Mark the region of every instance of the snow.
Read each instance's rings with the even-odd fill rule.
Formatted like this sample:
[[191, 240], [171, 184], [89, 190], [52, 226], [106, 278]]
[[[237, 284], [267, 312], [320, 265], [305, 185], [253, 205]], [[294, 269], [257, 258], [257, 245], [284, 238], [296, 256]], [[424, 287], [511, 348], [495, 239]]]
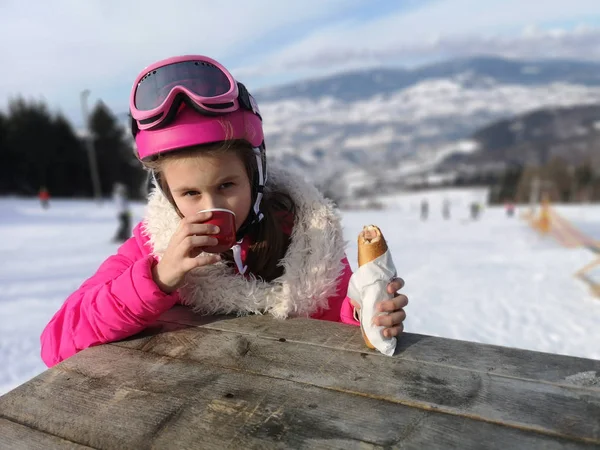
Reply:
[[[344, 211], [343, 221], [351, 264], [356, 267], [356, 237], [362, 226], [371, 223], [379, 225], [387, 238], [399, 273], [406, 281], [405, 293], [410, 298], [405, 325], [405, 331], [589, 358], [600, 359], [600, 301], [592, 296], [586, 286], [571, 275], [595, 256], [586, 249], [563, 249], [550, 239], [538, 236], [519, 217], [507, 218], [501, 208], [485, 208], [479, 221], [474, 222], [468, 219], [468, 205], [473, 201], [485, 202], [486, 190], [455, 189], [390, 196], [380, 199], [390, 209], [379, 211]], [[0, 267], [0, 395], [46, 370], [40, 358], [39, 336], [42, 330], [70, 293], [95, 271], [103, 260], [118, 249], [110, 241], [116, 229], [116, 212], [111, 202], [99, 207], [91, 201], [53, 201], [49, 210], [42, 210], [35, 200], [0, 198], [0, 251], [3, 256]], [[600, 232], [600, 205], [558, 207], [560, 212], [592, 233]], [[430, 219], [424, 223], [419, 220], [419, 203], [424, 196], [430, 201]], [[441, 204], [446, 197], [452, 202], [452, 217], [448, 221], [441, 218]], [[585, 373], [573, 379], [574, 383], [598, 383], [597, 374]], [[143, 212], [143, 204], [133, 204], [134, 216], [139, 219]]]
[[[462, 141], [479, 129], [497, 120], [513, 117], [541, 108], [594, 104], [600, 102], [600, 87], [565, 83], [554, 83], [533, 86], [488, 82], [483, 78], [468, 74], [450, 79], [428, 79], [387, 95], [376, 95], [370, 98], [347, 102], [331, 97], [312, 99], [307, 97], [265, 102], [261, 104], [269, 156], [276, 160], [283, 156], [282, 152], [289, 147], [302, 154], [310, 154], [316, 148], [327, 148], [327, 152], [317, 161], [306, 160], [310, 165], [311, 179], [317, 182], [335, 174], [340, 169], [349, 169], [375, 164], [399, 163], [403, 165], [436, 163], [453, 152], [468, 153], [476, 150], [474, 142]], [[356, 153], [362, 157], [348, 160], [344, 155]], [[323, 147], [323, 142], [329, 142], [329, 146]]]
[[348, 103], [329, 97], [312, 100], [307, 98], [287, 99], [280, 101], [262, 103], [261, 110], [265, 119], [265, 130], [268, 137], [275, 130], [284, 129], [288, 132], [297, 131], [301, 132], [308, 123], [348, 124], [349, 125], [370, 123], [379, 126], [384, 124], [395, 123], [415, 125], [427, 120], [438, 118], [447, 119], [463, 115], [473, 121], [480, 110], [499, 113], [504, 116], [510, 116], [539, 108], [553, 106], [567, 106], [597, 103], [600, 99], [600, 88], [564, 83], [555, 83], [539, 86], [506, 85], [482, 86], [471, 86], [447, 79], [427, 80], [402, 90], [398, 91], [387, 97], [376, 96], [372, 98]]

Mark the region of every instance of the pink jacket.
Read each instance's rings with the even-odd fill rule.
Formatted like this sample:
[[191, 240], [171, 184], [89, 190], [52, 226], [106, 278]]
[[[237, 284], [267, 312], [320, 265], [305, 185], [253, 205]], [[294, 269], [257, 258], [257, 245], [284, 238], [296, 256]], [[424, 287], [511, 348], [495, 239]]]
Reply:
[[[179, 302], [177, 291], [171, 294], [164, 293], [153, 280], [151, 269], [156, 260], [151, 254], [151, 248], [147, 237], [142, 234], [141, 223], [134, 230], [134, 235], [119, 248], [117, 253], [104, 261], [96, 273], [82, 284], [80, 288], [69, 297], [47, 325], [41, 335], [41, 356], [46, 365], [50, 367], [86, 348], [105, 343], [121, 340], [138, 333], [157, 320], [159, 316]], [[344, 258], [345, 269], [339, 280], [338, 294], [329, 299], [329, 309], [312, 314], [312, 318], [358, 325], [353, 316], [353, 308], [346, 296], [348, 285], [352, 273], [348, 260]]]

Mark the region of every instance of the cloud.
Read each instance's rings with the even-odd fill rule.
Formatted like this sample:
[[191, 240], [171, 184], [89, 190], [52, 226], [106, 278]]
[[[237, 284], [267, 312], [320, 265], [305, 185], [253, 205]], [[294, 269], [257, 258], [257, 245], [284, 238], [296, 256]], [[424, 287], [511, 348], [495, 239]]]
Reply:
[[45, 96], [49, 101], [64, 102], [66, 97], [77, 99], [80, 91], [89, 87], [95, 96], [116, 88], [127, 90], [138, 72], [145, 66], [158, 59], [178, 54], [193, 53], [206, 54], [226, 63], [245, 51], [255, 42], [284, 28], [334, 15], [349, 3], [342, 0], [304, 0], [300, 2], [284, 2], [276, 0], [254, 0], [251, 7], [243, 0], [221, 2], [201, 0], [181, 0], [170, 2], [156, 0], [134, 1], [100, 0], [55, 0], [51, 2], [36, 2], [35, 7], [19, 0], [3, 0], [0, 4], [0, 60], [4, 69], [0, 86], [0, 108], [9, 95], [22, 94], [35, 97]]
[[[589, 60], [600, 60], [600, 28], [569, 31], [558, 29], [537, 32], [530, 35], [530, 28], [523, 35], [515, 37], [498, 36], [492, 37], [485, 37], [470, 35], [432, 39], [428, 41], [409, 43], [403, 43], [377, 48], [358, 47], [326, 48], [308, 55], [293, 58], [287, 57], [267, 63], [267, 67], [273, 72], [284, 72], [308, 69], [318, 72], [329, 69], [377, 65], [401, 61], [405, 59], [432, 59], [442, 57], [463, 57], [477, 55], [494, 55], [515, 58], [530, 58], [534, 59], [557, 58]], [[259, 73], [254, 67], [240, 68], [235, 74], [255, 76]], [[260, 70], [264, 73], [265, 63]]]
[[319, 29], [292, 44], [270, 54], [261, 63], [261, 72], [254, 66], [239, 67], [237, 71], [240, 75], [255, 76], [267, 72], [272, 74], [306, 70], [316, 73], [334, 69], [396, 63], [408, 60], [420, 60], [486, 54], [515, 57], [594, 59], [600, 59], [600, 29], [592, 27], [579, 27], [569, 29], [556, 27], [548, 29], [546, 25], [568, 21], [586, 23], [591, 16], [598, 18], [597, 0], [579, 0], [569, 2], [550, 0], [541, 5], [537, 2], [523, 2], [515, 0], [491, 1], [447, 0], [440, 2], [429, 3], [420, 8], [404, 13], [392, 14], [363, 23], [350, 21]]
[[[0, 87], [0, 109], [9, 96], [19, 94], [36, 98], [44, 97], [52, 105], [58, 105], [70, 115], [78, 115], [79, 91], [92, 89], [91, 101], [100, 96], [112, 108], [120, 112], [126, 108], [128, 90], [135, 76], [146, 65], [159, 59], [177, 54], [194, 53], [206, 54], [234, 68], [233, 73], [243, 79], [250, 77], [249, 85], [264, 84], [276, 78], [321, 74], [343, 68], [398, 62], [412, 58], [419, 59], [490, 53], [512, 56], [567, 56], [575, 58], [600, 58], [598, 28], [548, 31], [548, 23], [565, 21], [587, 23], [589, 15], [598, 17], [597, 0], [547, 0], [543, 3], [518, 0], [436, 0], [407, 3], [379, 0], [304, 0], [300, 2], [275, 0], [230, 0], [223, 2], [211, 0], [142, 1], [98, 0], [56, 0], [36, 3], [34, 7], [21, 0], [0, 0], [0, 60], [4, 69]], [[382, 14], [383, 6], [397, 5], [395, 12]], [[360, 18], [348, 11], [366, 11], [365, 5], [371, 10]]]

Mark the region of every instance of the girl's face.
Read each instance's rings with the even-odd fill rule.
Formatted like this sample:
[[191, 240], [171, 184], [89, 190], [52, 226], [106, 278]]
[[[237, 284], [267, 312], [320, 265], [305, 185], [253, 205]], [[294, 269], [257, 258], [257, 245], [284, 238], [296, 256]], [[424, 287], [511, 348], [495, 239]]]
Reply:
[[206, 154], [198, 153], [192, 157], [166, 160], [162, 168], [162, 174], [171, 192], [173, 198], [179, 210], [184, 217], [191, 216], [202, 210], [214, 208], [224, 208], [233, 211], [236, 215], [236, 225], [238, 229], [245, 221], [249, 213], [251, 205], [251, 185], [243, 161], [235, 153], [227, 152], [219, 154]]

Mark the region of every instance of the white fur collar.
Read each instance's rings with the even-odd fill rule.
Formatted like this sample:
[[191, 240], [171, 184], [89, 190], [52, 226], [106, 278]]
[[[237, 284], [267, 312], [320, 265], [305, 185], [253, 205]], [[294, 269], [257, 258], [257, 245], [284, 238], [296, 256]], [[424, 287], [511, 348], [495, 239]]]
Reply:
[[[342, 272], [345, 247], [340, 219], [333, 205], [320, 194], [317, 189], [299, 177], [281, 168], [271, 167], [266, 190], [276, 187], [291, 196], [296, 206], [296, 213], [290, 245], [282, 263], [285, 269], [284, 274], [270, 283], [257, 279], [251, 275], [247, 279], [238, 274], [224, 262], [196, 269], [187, 274], [184, 286], [179, 290], [182, 303], [188, 305], [201, 314], [232, 314], [269, 313], [278, 318], [293, 316], [308, 316], [320, 309], [326, 308], [328, 298], [336, 294], [337, 280]], [[144, 232], [149, 238], [155, 255], [159, 257], [163, 254], [180, 221], [179, 217], [169, 202], [157, 188], [150, 195], [144, 223]]]

